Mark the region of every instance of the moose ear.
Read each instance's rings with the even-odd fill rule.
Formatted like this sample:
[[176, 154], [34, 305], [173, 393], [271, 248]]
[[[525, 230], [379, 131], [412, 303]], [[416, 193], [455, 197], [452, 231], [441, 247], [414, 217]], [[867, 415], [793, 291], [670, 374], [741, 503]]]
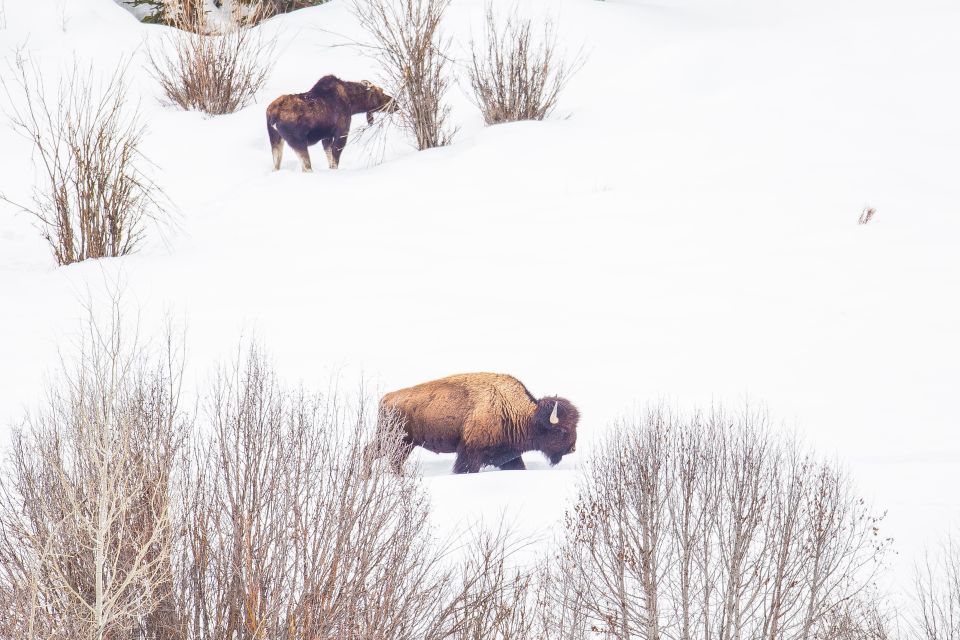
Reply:
[[370, 91], [373, 87], [372, 83], [367, 80], [362, 80], [361, 83], [366, 89], [368, 91]]

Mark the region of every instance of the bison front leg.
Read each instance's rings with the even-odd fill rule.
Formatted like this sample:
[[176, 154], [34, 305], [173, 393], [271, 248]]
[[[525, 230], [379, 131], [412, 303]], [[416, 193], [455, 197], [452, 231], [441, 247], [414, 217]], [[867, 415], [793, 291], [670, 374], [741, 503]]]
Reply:
[[482, 463], [480, 452], [461, 445], [457, 451], [457, 456], [453, 469], [455, 474], [470, 473], [476, 473], [480, 470]]
[[505, 463], [498, 465], [501, 470], [525, 470], [526, 468], [522, 457], [519, 456]]

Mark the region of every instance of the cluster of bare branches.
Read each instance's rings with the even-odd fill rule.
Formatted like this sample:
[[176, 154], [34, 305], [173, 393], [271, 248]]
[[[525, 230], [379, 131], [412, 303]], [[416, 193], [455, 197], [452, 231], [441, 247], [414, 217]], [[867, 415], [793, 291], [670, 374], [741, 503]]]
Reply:
[[65, 265], [91, 258], [122, 256], [135, 251], [143, 240], [146, 222], [163, 223], [167, 217], [166, 203], [160, 188], [143, 172], [147, 162], [139, 152], [143, 129], [137, 109], [127, 103], [127, 90], [122, 67], [100, 82], [91, 69], [84, 71], [75, 66], [62, 80], [55, 96], [48, 92], [37, 69], [18, 56], [9, 78], [1, 80], [8, 101], [8, 115], [15, 130], [32, 142], [41, 176], [41, 184], [34, 189], [33, 205], [25, 205], [0, 197], [34, 217], [58, 264]]
[[448, 145], [456, 131], [448, 126], [449, 106], [443, 101], [450, 84], [448, 76], [450, 38], [441, 35], [440, 24], [451, 0], [353, 0], [352, 12], [371, 40], [363, 46], [383, 67], [385, 85], [397, 99], [401, 108], [399, 114], [403, 127], [415, 138], [418, 150]]
[[189, 461], [179, 530], [187, 532], [178, 542], [174, 561], [179, 609], [187, 614], [184, 624], [186, 638], [364, 638], [428, 638], [446, 599], [447, 575], [434, 571], [437, 552], [427, 528], [427, 504], [416, 480], [387, 472], [367, 473], [363, 464], [363, 437], [370, 425], [365, 403], [351, 411], [337, 400], [284, 389], [261, 354], [253, 350], [244, 362], [221, 375], [214, 385], [207, 412], [208, 436], [199, 441]]
[[179, 380], [176, 351], [171, 345], [156, 363], [124, 347], [119, 314], [115, 305], [106, 332], [91, 324], [76, 366], [65, 370], [62, 383], [51, 388], [43, 407], [15, 432], [9, 462], [0, 481], [0, 637], [11, 640], [161, 638], [150, 623], [171, 591], [170, 549], [175, 533], [171, 526], [171, 471], [188, 429], [178, 412]]
[[265, 37], [262, 32], [250, 27], [256, 18], [238, 16], [230, 24], [215, 29], [209, 23], [202, 0], [175, 0], [175, 6], [169, 7], [165, 16], [178, 29], [170, 32], [155, 49], [149, 50], [149, 61], [152, 72], [167, 99], [185, 110], [196, 110], [215, 115], [231, 113], [250, 103], [267, 78], [272, 67], [275, 40]]
[[496, 15], [492, 4], [488, 4], [486, 11], [485, 40], [481, 45], [471, 41], [471, 58], [468, 73], [474, 98], [488, 125], [519, 120], [542, 120], [553, 111], [560, 94], [579, 62], [568, 63], [558, 55], [556, 38], [551, 21], [545, 21], [543, 35], [539, 37], [534, 33], [531, 19], [521, 17], [514, 11], [501, 21]]
[[960, 545], [952, 535], [942, 544], [938, 553], [934, 554], [928, 552], [917, 568], [914, 585], [917, 607], [914, 624], [917, 635], [925, 640], [960, 640]]
[[802, 451], [795, 442], [776, 438], [766, 427], [763, 416], [748, 413], [731, 418], [719, 411], [682, 420], [658, 408], [643, 416], [622, 421], [588, 464], [581, 495], [568, 520], [567, 562], [577, 573], [579, 593], [595, 630], [606, 637], [642, 640], [745, 637], [789, 640], [814, 637], [835, 621], [839, 610], [868, 589], [889, 542], [878, 534], [878, 520], [855, 494], [843, 471]]
[[[16, 433], [8, 465], [0, 476], [0, 637], [4, 640], [188, 640], [331, 639], [427, 640], [524, 637], [534, 609], [527, 607], [519, 617], [510, 605], [513, 599], [527, 600], [535, 581], [505, 568], [513, 549], [504, 533], [477, 538], [465, 564], [450, 562], [428, 528], [428, 504], [417, 478], [364, 464], [364, 447], [376, 419], [365, 400], [348, 407], [335, 392], [322, 396], [284, 387], [262, 353], [255, 348], [216, 377], [206, 395], [206, 410], [194, 419], [179, 408], [182, 361], [171, 339], [156, 365], [123, 335], [118, 299], [113, 301], [109, 325], [91, 322], [75, 368], [51, 388], [42, 408]], [[389, 461], [400, 455], [399, 447], [387, 453]]]

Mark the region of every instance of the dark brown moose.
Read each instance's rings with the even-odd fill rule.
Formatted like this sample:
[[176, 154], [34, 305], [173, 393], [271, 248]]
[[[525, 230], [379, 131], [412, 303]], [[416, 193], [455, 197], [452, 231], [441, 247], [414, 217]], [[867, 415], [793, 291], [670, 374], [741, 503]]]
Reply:
[[492, 465], [507, 470], [524, 470], [525, 466], [521, 454], [527, 451], [541, 451], [554, 466], [567, 454], [575, 450], [579, 413], [575, 406], [564, 398], [550, 396], [536, 399], [519, 380], [509, 375], [490, 373], [470, 373], [455, 375], [388, 393], [381, 398], [378, 430], [373, 442], [367, 447], [367, 465], [392, 449], [382, 444], [392, 434], [402, 440], [401, 449], [391, 462], [398, 472], [414, 447], [419, 446], [437, 453], [456, 453], [454, 473], [477, 473], [483, 465]]
[[280, 168], [284, 141], [299, 155], [304, 171], [312, 171], [308, 147], [320, 141], [323, 145], [331, 169], [336, 169], [349, 133], [352, 114], [366, 113], [368, 124], [373, 124], [373, 113], [380, 111], [392, 114], [397, 108], [397, 102], [380, 88], [365, 80], [360, 82], [343, 81], [332, 75], [323, 76], [309, 91], [304, 93], [283, 95], [272, 102], [266, 110], [267, 128], [272, 150], [275, 170]]

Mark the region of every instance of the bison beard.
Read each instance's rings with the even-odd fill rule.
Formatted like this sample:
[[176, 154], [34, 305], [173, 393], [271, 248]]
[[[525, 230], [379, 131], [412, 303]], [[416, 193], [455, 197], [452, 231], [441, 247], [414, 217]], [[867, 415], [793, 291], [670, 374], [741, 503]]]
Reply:
[[275, 171], [280, 168], [284, 140], [299, 155], [304, 172], [312, 170], [308, 147], [322, 141], [330, 169], [337, 169], [349, 132], [352, 114], [366, 113], [368, 123], [373, 124], [373, 113], [379, 111], [391, 113], [397, 110], [397, 102], [380, 88], [366, 81], [349, 83], [329, 74], [320, 79], [308, 92], [281, 96], [272, 102], [267, 109], [267, 129], [272, 151]]
[[457, 453], [454, 473], [476, 473], [486, 464], [508, 470], [521, 470], [525, 468], [521, 455], [526, 451], [541, 451], [554, 465], [575, 448], [578, 411], [568, 400], [557, 397], [534, 398], [520, 381], [507, 374], [473, 373], [456, 375], [388, 393], [381, 399], [381, 416], [376, 436], [367, 449], [368, 464], [392, 450], [389, 444], [399, 445], [399, 454], [392, 457], [391, 463], [398, 472], [414, 447], [419, 446], [437, 453]]

